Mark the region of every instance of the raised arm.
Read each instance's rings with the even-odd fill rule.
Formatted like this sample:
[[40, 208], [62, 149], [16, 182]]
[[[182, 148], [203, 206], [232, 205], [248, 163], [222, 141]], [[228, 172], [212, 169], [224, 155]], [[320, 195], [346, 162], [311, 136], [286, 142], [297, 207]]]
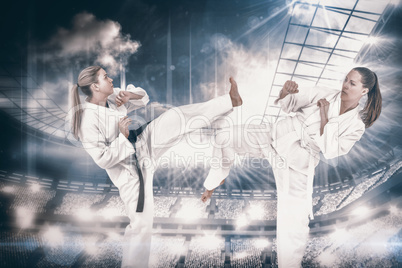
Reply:
[[136, 87], [131, 84], [130, 83], [125, 91], [117, 88], [115, 88], [115, 92], [114, 93], [112, 97], [111, 95], [111, 100], [115, 102], [118, 107], [122, 105], [125, 105], [127, 109], [127, 113], [128, 113], [136, 109], [143, 107], [147, 106], [146, 105], [149, 101], [149, 97], [144, 89], [140, 88], [141, 87]]
[[320, 99], [325, 98], [331, 99], [340, 91], [335, 89], [319, 86], [303, 88], [299, 93], [298, 85], [293, 81], [286, 81], [282, 89], [278, 98], [274, 103], [277, 104], [279, 103], [283, 111], [287, 113], [300, 111], [299, 110], [310, 105], [315, 105]]
[[282, 89], [278, 98], [279, 99], [276, 99], [274, 103], [277, 104], [279, 103], [283, 111], [287, 113], [294, 112], [295, 112], [301, 108], [306, 106], [310, 104], [311, 103], [310, 96], [310, 90], [301, 92], [299, 93], [298, 85], [296, 82], [288, 80], [289, 81], [286, 81]]

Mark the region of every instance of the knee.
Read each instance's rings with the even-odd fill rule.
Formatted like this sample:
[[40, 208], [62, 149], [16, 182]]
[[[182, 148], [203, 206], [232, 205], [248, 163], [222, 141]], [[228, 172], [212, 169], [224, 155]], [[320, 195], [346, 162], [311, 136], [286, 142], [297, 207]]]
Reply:
[[216, 134], [215, 139], [215, 144], [221, 148], [226, 147], [224, 146], [229, 146], [230, 136], [231, 136], [229, 131], [220, 131]]

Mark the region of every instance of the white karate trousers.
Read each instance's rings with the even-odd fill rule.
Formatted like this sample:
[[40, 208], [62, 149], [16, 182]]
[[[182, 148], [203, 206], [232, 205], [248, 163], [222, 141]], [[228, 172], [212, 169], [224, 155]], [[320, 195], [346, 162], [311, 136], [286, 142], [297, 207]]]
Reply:
[[154, 205], [153, 200], [153, 177], [155, 170], [155, 164], [158, 158], [178, 141], [183, 135], [200, 128], [209, 126], [215, 120], [220, 116], [224, 115], [232, 111], [232, 103], [228, 94], [203, 103], [182, 106], [168, 110], [150, 123], [139, 137], [136, 143], [136, 151], [139, 163], [143, 174], [145, 191], [144, 209], [143, 212], [136, 212], [139, 189], [139, 180], [135, 166], [128, 176], [128, 182], [119, 187], [120, 196], [123, 200], [130, 223], [126, 228], [124, 237], [122, 267], [148, 267], [150, 252], [153, 222]]
[[[301, 263], [304, 253], [309, 231], [309, 218], [310, 206], [307, 189], [308, 176], [291, 168], [286, 171], [283, 156], [279, 157], [271, 145], [272, 144], [271, 125], [251, 125], [247, 126], [235, 126], [231, 128], [221, 130], [215, 137], [215, 143], [213, 152], [213, 156], [221, 160], [219, 161], [215, 160], [216, 165], [212, 165], [204, 185], [209, 191], [220, 185], [218, 184], [229, 175], [230, 168], [235, 159], [235, 155], [262, 158], [267, 158], [273, 168], [277, 189], [278, 200], [277, 207], [277, 240], [278, 262], [279, 267], [284, 268], [301, 267]], [[289, 189], [285, 192], [283, 180], [285, 175], [289, 175]], [[280, 130], [277, 130], [277, 134], [281, 135]]]

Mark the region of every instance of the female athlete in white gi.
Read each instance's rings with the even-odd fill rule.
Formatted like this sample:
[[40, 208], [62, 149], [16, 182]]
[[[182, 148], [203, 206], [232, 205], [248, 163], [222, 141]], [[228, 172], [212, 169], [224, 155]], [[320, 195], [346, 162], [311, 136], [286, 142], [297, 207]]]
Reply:
[[[309, 223], [308, 216], [312, 217], [312, 198], [314, 169], [319, 164], [319, 151], [328, 159], [347, 154], [353, 146], [362, 136], [366, 128], [370, 127], [380, 115], [382, 99], [376, 74], [367, 68], [358, 67], [351, 70], [345, 78], [341, 91], [326, 88], [316, 87], [299, 91], [297, 83], [288, 80], [284, 85], [276, 102], [280, 103], [282, 110], [287, 113], [294, 112], [294, 116], [290, 116], [272, 125], [250, 126], [239, 126], [229, 131], [224, 129], [216, 135], [216, 145], [213, 155], [221, 160], [220, 165], [212, 166], [207, 178], [204, 183], [206, 190], [201, 198], [204, 202], [210, 198], [214, 189], [221, 184], [228, 175], [235, 158], [235, 154], [266, 158], [271, 162], [276, 182], [278, 199], [277, 236], [278, 263], [280, 267], [288, 268], [293, 267], [300, 267], [309, 231]], [[367, 101], [360, 117], [358, 108], [360, 99], [367, 94]]]
[[[147, 104], [149, 100], [147, 93], [141, 88], [129, 85], [127, 92], [113, 87], [112, 79], [108, 77], [104, 69], [98, 66], [92, 66], [85, 69], [79, 74], [78, 82], [71, 90], [72, 118], [71, 122], [73, 135], [81, 141], [84, 148], [94, 160], [98, 166], [106, 170], [111, 180], [119, 190], [120, 195], [125, 205], [130, 222], [125, 231], [125, 238], [123, 249], [122, 267], [148, 267], [153, 220], [153, 177], [156, 160], [180, 138], [187, 133], [206, 126], [216, 118], [231, 111], [233, 107], [240, 106], [242, 102], [235, 81], [231, 78], [231, 88], [229, 94], [214, 99], [204, 103], [181, 106], [167, 111], [151, 122], [143, 126], [141, 134], [137, 131], [129, 131], [128, 126], [132, 120], [125, 115], [130, 112]], [[85, 103], [81, 106], [79, 97], [78, 88], [87, 96]]]

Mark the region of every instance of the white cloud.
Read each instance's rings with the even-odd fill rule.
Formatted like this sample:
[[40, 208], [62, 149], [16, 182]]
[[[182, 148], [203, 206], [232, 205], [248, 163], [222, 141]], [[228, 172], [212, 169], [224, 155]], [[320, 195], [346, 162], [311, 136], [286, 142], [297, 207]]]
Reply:
[[120, 62], [126, 66], [128, 57], [136, 52], [140, 46], [140, 42], [131, 40], [130, 34], [122, 34], [121, 25], [117, 22], [110, 20], [99, 20], [92, 14], [84, 12], [76, 15], [72, 21], [72, 26], [70, 29], [60, 28], [56, 34], [45, 45], [49, 52], [44, 57], [45, 61], [61, 60], [67, 63], [72, 60], [76, 60], [81, 57], [78, 61], [94, 61], [94, 63], [99, 64], [106, 68], [110, 74], [115, 75], [119, 69]]

